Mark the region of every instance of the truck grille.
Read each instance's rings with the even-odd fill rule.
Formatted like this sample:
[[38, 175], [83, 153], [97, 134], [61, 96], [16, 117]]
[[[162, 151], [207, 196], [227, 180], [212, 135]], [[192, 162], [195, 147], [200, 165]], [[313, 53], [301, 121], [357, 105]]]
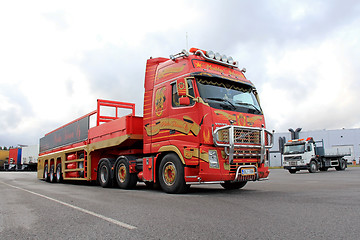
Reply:
[[234, 152], [234, 159], [256, 159], [256, 162], [258, 158], [259, 160], [261, 156], [261, 151], [258, 149], [235, 149]]
[[[215, 145], [219, 147], [225, 147], [225, 152], [229, 157], [229, 163], [232, 163], [233, 159], [242, 157], [259, 158], [261, 162], [265, 162], [265, 149], [271, 148], [273, 143], [273, 136], [270, 132], [263, 128], [248, 127], [240, 126], [229, 125], [227, 126], [221, 127], [214, 130], [213, 135], [213, 140]], [[257, 151], [253, 151], [256, 149]]]
[[[234, 131], [234, 143], [237, 144], [261, 144], [260, 135], [260, 131], [248, 130], [235, 128]], [[218, 130], [217, 140], [222, 143], [228, 143], [229, 141], [229, 133], [228, 129], [223, 129], [219, 131]]]
[[293, 157], [284, 157], [284, 160], [287, 161], [297, 160], [301, 160], [301, 156], [295, 156]]
[[232, 163], [234, 164], [230, 164], [230, 173], [236, 173], [237, 170], [239, 166], [253, 165], [254, 166], [258, 167], [258, 163]]

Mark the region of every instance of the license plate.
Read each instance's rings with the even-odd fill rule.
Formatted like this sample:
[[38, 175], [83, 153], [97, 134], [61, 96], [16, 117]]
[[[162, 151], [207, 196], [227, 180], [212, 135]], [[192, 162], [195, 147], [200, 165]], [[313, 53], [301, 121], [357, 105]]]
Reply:
[[242, 169], [241, 170], [241, 175], [254, 175], [255, 173], [255, 172], [254, 168], [244, 168]]
[[291, 169], [296, 169], [296, 167], [291, 167]]

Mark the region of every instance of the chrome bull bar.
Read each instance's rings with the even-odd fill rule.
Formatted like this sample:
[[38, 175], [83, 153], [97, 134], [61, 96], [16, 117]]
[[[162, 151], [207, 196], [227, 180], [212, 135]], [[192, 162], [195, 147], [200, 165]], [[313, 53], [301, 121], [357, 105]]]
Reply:
[[[237, 169], [234, 181], [248, 181], [250, 180], [255, 181], [259, 179], [258, 170], [256, 166], [254, 165], [244, 165], [246, 166], [241, 166]], [[242, 173], [242, 169], [254, 169], [252, 173], [250, 174], [244, 174]]]
[[232, 164], [234, 157], [234, 153], [235, 149], [248, 148], [253, 148], [260, 149], [260, 155], [261, 163], [265, 162], [265, 151], [273, 146], [273, 133], [267, 130], [263, 127], [259, 128], [241, 126], [227, 125], [227, 126], [216, 128], [213, 132], [213, 139], [215, 146], [224, 147], [226, 155], [228, 155], [229, 159], [229, 164]]

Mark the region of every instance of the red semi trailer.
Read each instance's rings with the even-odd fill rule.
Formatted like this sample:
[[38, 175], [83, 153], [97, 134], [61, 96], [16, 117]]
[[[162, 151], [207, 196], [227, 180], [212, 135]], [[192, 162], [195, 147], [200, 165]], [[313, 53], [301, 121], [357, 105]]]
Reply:
[[[49, 133], [40, 139], [40, 152], [38, 160], [38, 178], [53, 182], [60, 182], [64, 180], [75, 180], [98, 181], [102, 187], [109, 187], [115, 184], [121, 188], [134, 188], [138, 181], [143, 181], [148, 185], [159, 184], [166, 193], [185, 193], [190, 185], [205, 183], [220, 183], [225, 189], [235, 189], [243, 187], [247, 182], [266, 179], [270, 173], [266, 165], [268, 150], [272, 144], [272, 133], [266, 130], [264, 118], [255, 86], [244, 75], [245, 69], [239, 71], [238, 64], [232, 58], [209, 51], [192, 48], [189, 53], [185, 50], [168, 58], [151, 58], [147, 60], [145, 79], [145, 87], [143, 117], [135, 116], [135, 105], [116, 101], [98, 100], [96, 110]], [[121, 118], [118, 114], [121, 108], [130, 108], [132, 113]], [[96, 126], [89, 127], [90, 117], [96, 118]], [[106, 115], [103, 108], [115, 110], [113, 115]]]

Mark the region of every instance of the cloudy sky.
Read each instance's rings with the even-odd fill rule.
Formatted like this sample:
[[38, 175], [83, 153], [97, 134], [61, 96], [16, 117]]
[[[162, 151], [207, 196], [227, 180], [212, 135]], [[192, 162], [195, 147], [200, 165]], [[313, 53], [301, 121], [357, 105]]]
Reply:
[[247, 69], [246, 75], [257, 87], [269, 129], [284, 133], [289, 128], [301, 127], [305, 130], [360, 128], [360, 2], [356, 0], [305, 0], [301, 1], [271, 0], [259, 0], [217, 1], [213, 0], [165, 1], [105, 1], [36, 1], [21, 1], [13, 0], [0, 2], [0, 147], [21, 144], [37, 144], [40, 137], [52, 130], [95, 109], [97, 99], [109, 99], [136, 103], [136, 114], [142, 116], [143, 85], [146, 60], [150, 57], [167, 57], [186, 48], [195, 47], [216, 51], [231, 56]]

